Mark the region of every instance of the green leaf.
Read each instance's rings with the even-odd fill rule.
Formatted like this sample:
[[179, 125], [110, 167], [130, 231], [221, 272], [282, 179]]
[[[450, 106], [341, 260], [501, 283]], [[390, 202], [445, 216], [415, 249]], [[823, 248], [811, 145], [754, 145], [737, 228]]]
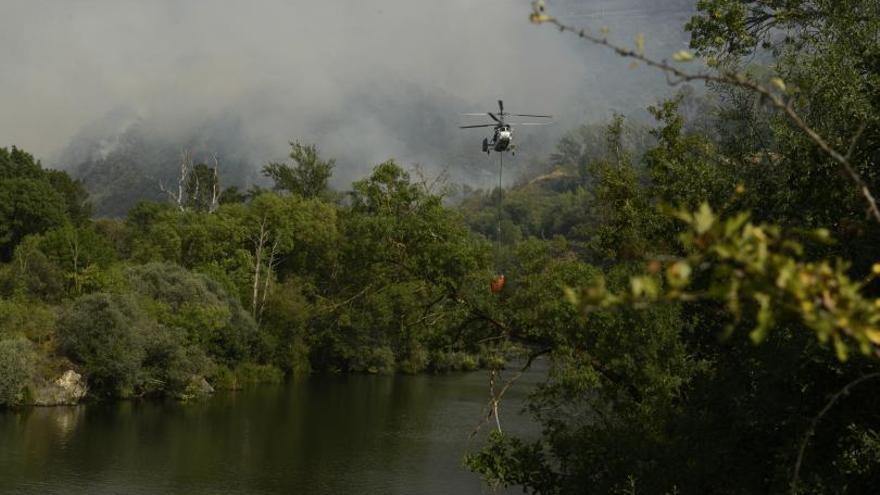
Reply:
[[668, 268], [666, 273], [667, 279], [671, 287], [678, 289], [682, 288], [688, 284], [692, 270], [689, 264], [683, 261], [677, 261]]
[[751, 215], [747, 212], [742, 212], [729, 219], [725, 222], [724, 231], [726, 237], [729, 237], [742, 228], [742, 227], [748, 220]]
[[708, 203], [704, 201], [700, 206], [698, 211], [694, 215], [694, 219], [693, 226], [697, 233], [701, 235], [709, 230], [715, 222], [715, 217]]
[[652, 299], [656, 298], [659, 292], [658, 284], [654, 278], [647, 276], [638, 276], [630, 278], [631, 291], [633, 296], [637, 298], [645, 298]]
[[771, 297], [766, 294], [758, 292], [753, 295], [754, 299], [759, 303], [759, 309], [756, 316], [757, 324], [756, 326], [749, 335], [752, 341], [756, 344], [760, 344], [765, 339], [772, 324], [772, 313], [770, 307]]
[[576, 291], [570, 287], [567, 286], [563, 288], [564, 298], [571, 304], [575, 306], [579, 306], [580, 302], [580, 298]]
[[694, 58], [693, 54], [686, 50], [680, 50], [675, 52], [672, 56], [673, 60], [680, 62], [688, 62], [693, 60]]
[[838, 359], [842, 362], [848, 361], [848, 349], [846, 344], [839, 336], [835, 334], [834, 339], [834, 346], [836, 355]]
[[783, 79], [782, 79], [778, 77], [774, 77], [770, 79], [770, 81], [773, 86], [780, 91], [785, 91], [786, 89], [786, 85]]

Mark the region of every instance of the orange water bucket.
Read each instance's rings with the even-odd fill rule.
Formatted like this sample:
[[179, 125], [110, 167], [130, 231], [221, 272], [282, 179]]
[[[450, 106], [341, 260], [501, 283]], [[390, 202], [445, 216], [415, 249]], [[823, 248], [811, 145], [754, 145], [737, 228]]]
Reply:
[[500, 274], [493, 279], [490, 284], [490, 288], [492, 293], [496, 294], [500, 293], [503, 289], [505, 285], [506, 279], [504, 275]]

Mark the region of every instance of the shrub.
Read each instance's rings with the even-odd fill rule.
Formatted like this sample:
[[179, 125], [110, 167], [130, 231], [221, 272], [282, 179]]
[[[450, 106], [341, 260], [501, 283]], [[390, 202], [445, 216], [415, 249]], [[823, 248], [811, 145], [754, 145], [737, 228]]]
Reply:
[[413, 343], [410, 347], [409, 351], [405, 358], [400, 361], [399, 368], [402, 372], [413, 374], [423, 371], [428, 367], [429, 361], [429, 353], [423, 346], [417, 343]]
[[154, 331], [143, 335], [145, 354], [141, 372], [142, 378], [140, 385], [141, 393], [145, 394], [156, 393], [166, 393], [179, 396], [192, 381], [192, 376], [204, 376], [212, 367], [212, 363], [202, 350], [194, 347], [188, 346], [183, 335], [160, 325], [152, 325], [147, 328]]
[[177, 265], [166, 263], [151, 263], [145, 265], [133, 267], [128, 270], [132, 289], [138, 293], [151, 299], [150, 313], [163, 325], [185, 335], [189, 345], [202, 349], [207, 355], [227, 365], [249, 359], [264, 359], [269, 353], [266, 343], [250, 314], [243, 309], [239, 301], [227, 293], [220, 284], [207, 276], [190, 272]]
[[146, 356], [144, 335], [158, 331], [152, 327], [156, 323], [150, 321], [130, 297], [100, 293], [79, 297], [62, 316], [59, 324], [58, 335], [62, 352], [74, 362], [81, 366], [89, 382], [91, 390], [98, 395], [121, 396], [131, 395], [139, 381], [142, 363]]
[[283, 381], [284, 375], [280, 369], [271, 365], [264, 365], [248, 362], [239, 365], [235, 370], [236, 381], [242, 386], [266, 383], [279, 383]]
[[465, 371], [472, 371], [478, 369], [480, 364], [478, 359], [473, 355], [460, 351], [439, 351], [432, 354], [431, 359], [431, 369], [436, 372]]
[[242, 388], [237, 379], [234, 372], [227, 367], [222, 365], [214, 367], [210, 374], [206, 378], [211, 385], [217, 390], [238, 390]]
[[26, 338], [19, 338], [0, 340], [0, 407], [7, 406], [13, 406], [21, 404], [24, 397], [24, 392], [28, 381], [34, 370], [35, 355], [33, 350], [33, 346]]
[[307, 340], [309, 320], [312, 316], [315, 308], [308, 300], [303, 290], [307, 283], [295, 277], [291, 277], [276, 286], [275, 290], [269, 294], [261, 322], [261, 328], [273, 340], [271, 361], [287, 371], [297, 374], [309, 373], [310, 368], [310, 346]]
[[50, 306], [39, 301], [17, 299], [0, 299], [0, 338], [23, 336], [34, 342], [43, 342], [50, 338], [54, 330], [56, 315]]
[[352, 371], [372, 373], [375, 374], [380, 373], [382, 374], [393, 373], [395, 369], [395, 357], [393, 351], [387, 346], [379, 346], [377, 347], [366, 347], [359, 350], [359, 353], [352, 357], [350, 361], [350, 367]]
[[24, 295], [37, 298], [49, 302], [59, 302], [65, 294], [64, 283], [64, 276], [60, 269], [45, 256], [38, 248], [39, 236], [28, 236], [19, 245], [15, 253], [15, 262], [6, 265], [0, 264], [0, 296], [12, 297]]
[[505, 368], [509, 356], [514, 354], [508, 346], [501, 345], [503, 346], [480, 346], [478, 357], [478, 366], [482, 368], [491, 369], [501, 369]]
[[283, 367], [287, 371], [293, 375], [300, 376], [308, 375], [311, 371], [310, 354], [310, 348], [303, 338], [297, 336], [293, 338], [291, 342], [281, 346], [285, 352], [278, 351], [279, 357], [277, 360]]

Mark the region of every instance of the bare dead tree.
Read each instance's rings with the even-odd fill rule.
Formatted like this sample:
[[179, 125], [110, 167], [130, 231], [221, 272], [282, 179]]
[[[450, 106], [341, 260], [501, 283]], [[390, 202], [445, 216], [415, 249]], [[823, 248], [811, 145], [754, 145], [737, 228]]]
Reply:
[[183, 150], [180, 166], [180, 171], [178, 179], [178, 205], [182, 212], [185, 209], [184, 196], [187, 181], [189, 176], [192, 171], [192, 153], [188, 150]]
[[264, 216], [261, 220], [259, 226], [259, 231], [257, 235], [254, 239], [255, 254], [254, 255], [254, 267], [252, 297], [252, 315], [256, 320], [258, 313], [260, 279], [263, 261], [263, 253], [269, 236], [269, 232], [267, 228], [267, 218]]
[[263, 289], [258, 310], [257, 309], [256, 319], [259, 325], [266, 305], [266, 299], [269, 292], [273, 273], [278, 263], [277, 253], [278, 241], [277, 238], [273, 243], [266, 263], [266, 267], [263, 284]]
[[185, 195], [186, 189], [186, 183], [192, 170], [192, 156], [190, 150], [183, 150], [181, 154], [181, 159], [179, 167], [178, 183], [177, 194], [167, 188], [163, 181], [159, 181], [159, 189], [165, 194], [175, 203], [180, 211], [185, 211], [186, 207], [186, 199]]
[[[200, 175], [195, 169], [194, 171], [195, 173], [190, 174], [190, 177], [187, 181], [186, 185], [189, 190], [190, 195], [189, 198], [189, 204], [194, 206], [198, 211], [200, 204], [199, 205], [200, 193]], [[188, 183], [192, 181], [192, 185]]]
[[219, 206], [220, 185], [219, 166], [219, 161], [216, 154], [212, 154], [214, 164], [213, 173], [212, 194], [211, 201], [209, 207], [209, 213], [213, 213]]
[[427, 195], [435, 195], [446, 196], [449, 192], [449, 172], [448, 167], [445, 167], [432, 177], [424, 169], [419, 163], [413, 166], [412, 170], [417, 179], [416, 184], [422, 188]]
[[78, 234], [74, 227], [69, 227], [65, 232], [65, 239], [70, 250], [73, 266], [72, 281], [74, 285], [75, 294], [80, 295], [82, 292], [82, 283], [79, 274], [80, 243]]
[[265, 214], [260, 221], [258, 233], [253, 237], [254, 249], [252, 297], [251, 313], [258, 324], [261, 319], [271, 287], [273, 273], [279, 262], [278, 253], [279, 241], [276, 237], [269, 246], [272, 235], [269, 227], [267, 218]]

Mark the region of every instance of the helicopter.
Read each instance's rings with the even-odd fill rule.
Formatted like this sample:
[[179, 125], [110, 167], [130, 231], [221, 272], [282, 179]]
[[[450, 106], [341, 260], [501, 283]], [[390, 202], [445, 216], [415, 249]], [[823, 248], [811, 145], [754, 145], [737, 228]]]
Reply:
[[[482, 144], [482, 151], [488, 154], [492, 151], [499, 152], [510, 151], [515, 154], [515, 148], [512, 142], [513, 133], [512, 124], [505, 121], [506, 117], [510, 116], [540, 118], [552, 118], [551, 115], [522, 114], [510, 113], [504, 111], [504, 105], [502, 100], [498, 100], [499, 110], [497, 113], [488, 112], [484, 113], [466, 113], [465, 116], [482, 116], [487, 115], [496, 122], [494, 123], [460, 126], [461, 129], [473, 128], [494, 127], [494, 131], [491, 138], [484, 138]], [[540, 123], [528, 122], [523, 123], [516, 123], [516, 125], [547, 125], [549, 122]]]

